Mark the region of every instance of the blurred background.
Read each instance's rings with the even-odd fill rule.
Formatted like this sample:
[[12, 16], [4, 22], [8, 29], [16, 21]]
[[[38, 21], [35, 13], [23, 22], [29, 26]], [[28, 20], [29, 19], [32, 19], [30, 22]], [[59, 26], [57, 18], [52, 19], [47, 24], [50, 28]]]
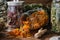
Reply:
[[[23, 0], [21, 0], [26, 2], [24, 3], [30, 3], [28, 4], [33, 3], [42, 3], [44, 5], [52, 6], [51, 5], [52, 0]], [[6, 0], [9, 1], [14, 1], [12, 0]]]

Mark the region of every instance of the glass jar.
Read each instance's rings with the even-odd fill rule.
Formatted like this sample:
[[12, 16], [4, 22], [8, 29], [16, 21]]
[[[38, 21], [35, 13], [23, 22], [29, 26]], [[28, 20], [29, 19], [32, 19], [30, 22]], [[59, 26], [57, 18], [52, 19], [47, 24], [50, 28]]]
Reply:
[[19, 23], [20, 19], [19, 19], [22, 12], [22, 9], [21, 9], [24, 2], [25, 1], [19, 1], [16, 0], [7, 2], [8, 3], [8, 7], [7, 14], [8, 12], [7, 17], [7, 23], [10, 28], [13, 27], [11, 28], [19, 27]]
[[56, 14], [56, 20], [57, 28], [57, 32], [60, 32], [60, 4], [59, 3], [55, 4], [57, 5]]
[[51, 17], [52, 27], [52, 31], [57, 32], [57, 33], [60, 32], [60, 20], [59, 22], [60, 18], [59, 15], [60, 17], [60, 10], [59, 12], [60, 8], [60, 5], [59, 0], [53, 0], [51, 12]]

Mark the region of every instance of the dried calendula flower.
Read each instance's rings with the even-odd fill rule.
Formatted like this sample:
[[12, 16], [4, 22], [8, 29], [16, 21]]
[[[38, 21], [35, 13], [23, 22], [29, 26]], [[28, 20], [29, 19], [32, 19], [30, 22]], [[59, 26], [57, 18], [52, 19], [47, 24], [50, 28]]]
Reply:
[[25, 21], [24, 23], [23, 30], [27, 32], [29, 32], [30, 26], [28, 21]]
[[[32, 36], [31, 31], [32, 30], [36, 30], [44, 26], [48, 21], [48, 17], [47, 13], [43, 10], [39, 11], [33, 13], [29, 16], [25, 18], [26, 19], [22, 21], [23, 25], [24, 26], [20, 26], [20, 29], [16, 29], [12, 31], [13, 35], [16, 35], [17, 37], [28, 38], [26, 37], [31, 37]], [[46, 29], [42, 30], [41, 28], [38, 32], [38, 33], [35, 34], [36, 39], [37, 38], [42, 35], [46, 32]], [[24, 17], [21, 19], [22, 20]]]
[[18, 29], [13, 29], [12, 31], [8, 32], [10, 35], [15, 35], [16, 36], [20, 35], [21, 31]]
[[47, 12], [44, 11], [46, 10], [42, 10], [35, 12], [31, 14], [28, 18], [30, 19], [28, 20], [31, 26], [29, 27], [33, 30], [34, 29], [35, 30], [42, 27], [46, 24], [48, 23], [48, 17]]

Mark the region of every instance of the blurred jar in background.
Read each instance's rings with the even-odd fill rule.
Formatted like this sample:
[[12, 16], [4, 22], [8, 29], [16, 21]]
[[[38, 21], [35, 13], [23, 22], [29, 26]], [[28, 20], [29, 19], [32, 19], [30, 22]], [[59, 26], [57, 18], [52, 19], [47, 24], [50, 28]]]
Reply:
[[8, 7], [7, 14], [8, 12], [7, 17], [7, 23], [9, 28], [13, 28], [21, 26], [20, 25], [19, 23], [20, 19], [19, 19], [22, 12], [20, 11], [22, 11], [21, 7], [22, 9], [22, 3], [23, 5], [24, 1], [13, 0], [15, 1], [10, 1], [6, 3], [8, 3]]
[[55, 33], [59, 33], [60, 31], [60, 0], [53, 0], [51, 12], [51, 17], [52, 27], [52, 31], [57, 32]]

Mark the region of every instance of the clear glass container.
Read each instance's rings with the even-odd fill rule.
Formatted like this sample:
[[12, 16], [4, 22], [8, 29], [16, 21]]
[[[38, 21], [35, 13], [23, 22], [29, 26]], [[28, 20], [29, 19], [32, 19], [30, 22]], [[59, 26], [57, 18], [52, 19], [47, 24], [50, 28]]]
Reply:
[[60, 20], [59, 22], [60, 18], [60, 5], [59, 0], [53, 0], [51, 11], [51, 17], [52, 27], [52, 31], [57, 32], [57, 33], [60, 32]]
[[7, 17], [7, 26], [10, 28], [16, 28], [20, 26], [20, 22], [19, 24], [20, 20], [21, 19], [19, 19], [21, 15], [22, 11], [22, 9], [21, 9], [24, 2], [25, 1], [21, 1], [16, 0], [7, 2], [8, 3], [8, 7], [7, 14], [8, 12]]

